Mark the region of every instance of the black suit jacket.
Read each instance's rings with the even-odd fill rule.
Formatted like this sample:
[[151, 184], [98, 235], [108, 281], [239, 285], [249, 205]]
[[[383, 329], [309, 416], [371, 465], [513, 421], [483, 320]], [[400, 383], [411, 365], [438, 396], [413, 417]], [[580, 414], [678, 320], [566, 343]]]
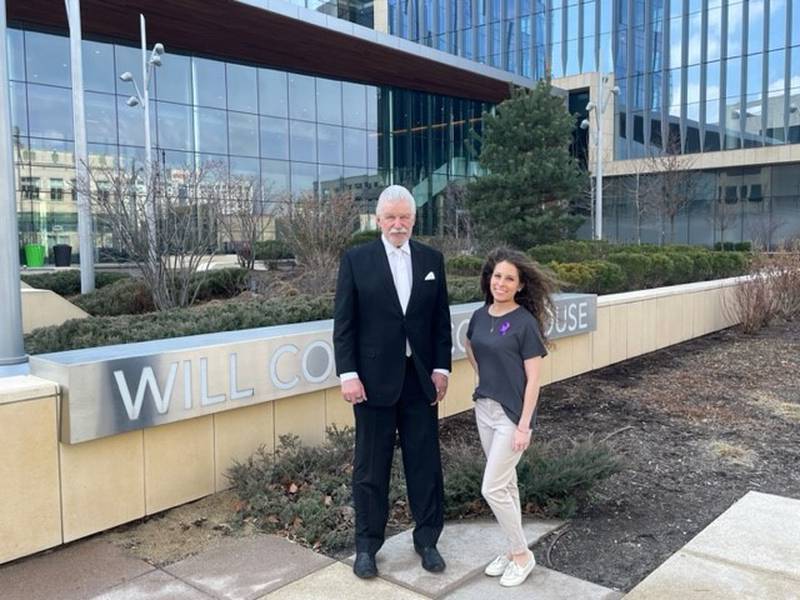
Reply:
[[379, 240], [349, 249], [341, 260], [336, 291], [333, 338], [337, 373], [357, 372], [363, 384], [370, 405], [384, 406], [396, 403], [402, 391], [406, 362], [406, 338], [410, 344], [414, 361], [421, 378], [424, 391], [432, 401], [436, 392], [429, 376], [434, 368], [451, 369], [451, 326], [443, 257], [441, 252], [410, 239], [412, 270], [412, 289], [405, 316], [402, 311], [383, 242]]

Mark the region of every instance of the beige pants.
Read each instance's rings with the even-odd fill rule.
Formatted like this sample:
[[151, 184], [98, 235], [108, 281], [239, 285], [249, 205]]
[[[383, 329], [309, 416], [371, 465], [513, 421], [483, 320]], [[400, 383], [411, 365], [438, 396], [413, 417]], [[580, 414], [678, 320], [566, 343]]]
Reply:
[[511, 450], [516, 425], [506, 415], [501, 405], [492, 399], [480, 398], [475, 401], [476, 421], [482, 446], [487, 459], [482, 484], [482, 494], [489, 505], [508, 540], [510, 553], [519, 554], [525, 552], [528, 547], [522, 528], [520, 500], [517, 483], [516, 467], [523, 453]]

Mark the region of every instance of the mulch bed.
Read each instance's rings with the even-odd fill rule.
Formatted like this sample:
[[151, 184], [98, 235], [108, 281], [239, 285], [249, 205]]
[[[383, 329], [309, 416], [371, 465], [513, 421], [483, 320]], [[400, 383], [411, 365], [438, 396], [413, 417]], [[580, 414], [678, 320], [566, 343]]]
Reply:
[[[594, 488], [591, 499], [568, 525], [534, 547], [538, 562], [559, 571], [627, 592], [749, 490], [800, 498], [800, 322], [776, 324], [752, 336], [730, 329], [544, 387], [540, 398], [539, 425], [534, 435], [543, 440], [562, 440], [588, 437], [605, 438], [624, 458], [625, 469]], [[471, 411], [442, 421], [442, 439], [478, 440]]]

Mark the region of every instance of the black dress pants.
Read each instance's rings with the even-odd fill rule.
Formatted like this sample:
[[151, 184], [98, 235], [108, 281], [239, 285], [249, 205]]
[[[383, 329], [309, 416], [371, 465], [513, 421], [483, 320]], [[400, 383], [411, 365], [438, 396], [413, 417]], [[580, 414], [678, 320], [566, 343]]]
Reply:
[[416, 369], [410, 357], [407, 361], [403, 390], [399, 400], [394, 406], [371, 406], [368, 401], [354, 405], [356, 433], [353, 479], [353, 494], [355, 509], [355, 539], [357, 552], [376, 553], [383, 544], [386, 524], [388, 519], [388, 495], [396, 432], [399, 436], [410, 507], [416, 524], [413, 534], [414, 545], [431, 546], [436, 544], [443, 526], [443, 483], [438, 434], [438, 410], [424, 394]]

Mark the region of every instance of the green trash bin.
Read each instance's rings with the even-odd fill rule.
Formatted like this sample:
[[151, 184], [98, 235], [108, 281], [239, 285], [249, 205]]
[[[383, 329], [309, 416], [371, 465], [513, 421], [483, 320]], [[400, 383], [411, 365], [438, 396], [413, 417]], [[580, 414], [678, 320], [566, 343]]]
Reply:
[[28, 267], [43, 267], [45, 260], [46, 250], [44, 246], [40, 244], [27, 244], [24, 246], [25, 256], [25, 262]]

